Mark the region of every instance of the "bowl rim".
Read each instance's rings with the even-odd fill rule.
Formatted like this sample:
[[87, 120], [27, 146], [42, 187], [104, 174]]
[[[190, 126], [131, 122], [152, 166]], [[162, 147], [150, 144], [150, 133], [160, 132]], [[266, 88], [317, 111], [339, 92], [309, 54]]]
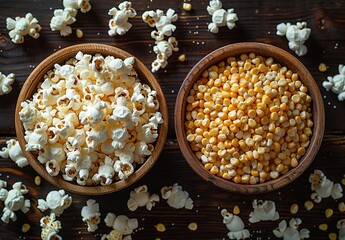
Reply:
[[[254, 194], [268, 192], [278, 189], [285, 186], [300, 176], [305, 171], [315, 158], [318, 151], [321, 145], [324, 133], [325, 125], [325, 115], [323, 101], [318, 87], [313, 77], [307, 69], [296, 57], [284, 50], [278, 47], [269, 44], [256, 42], [241, 42], [227, 45], [219, 48], [208, 54], [199, 61], [190, 71], [184, 80], [178, 93], [175, 105], [174, 118], [176, 137], [182, 153], [185, 159], [193, 170], [206, 181], [211, 183], [220, 188], [234, 193], [247, 194]], [[276, 179], [265, 182], [252, 185], [248, 184], [238, 184], [212, 174], [207, 170], [204, 169], [204, 165], [196, 157], [189, 144], [186, 139], [185, 126], [185, 106], [184, 102], [194, 82], [198, 80], [203, 72], [211, 66], [225, 60], [229, 57], [236, 57], [243, 53], [249, 54], [251, 52], [266, 57], [272, 57], [275, 62], [279, 63], [294, 72], [297, 72], [302, 83], [308, 88], [308, 91], [312, 98], [312, 112], [314, 125], [309, 147], [308, 147], [304, 156], [300, 159], [297, 167], [291, 169], [286, 173], [280, 176]]]
[[[17, 102], [15, 112], [15, 127], [17, 138], [23, 153], [34, 170], [42, 177], [54, 186], [76, 194], [87, 195], [102, 195], [118, 191], [129, 186], [137, 181], [145, 175], [152, 167], [157, 160], [163, 149], [167, 135], [168, 129], [168, 112], [165, 97], [159, 83], [152, 73], [148, 69], [139, 59], [132, 54], [111, 45], [95, 43], [87, 43], [68, 46], [50, 55], [37, 65], [37, 66], [30, 74], [26, 80], [20, 92]], [[79, 50], [86, 54], [90, 54], [94, 55], [98, 53], [103, 55], [104, 57], [108, 55], [123, 59], [134, 56], [135, 60], [133, 65], [141, 81], [148, 84], [157, 92], [157, 96], [160, 106], [160, 111], [164, 121], [159, 127], [159, 135], [155, 143], [155, 148], [153, 152], [145, 162], [138, 167], [131, 176], [124, 180], [116, 181], [109, 185], [99, 185], [85, 186], [79, 185], [74, 181], [71, 182], [64, 180], [60, 173], [55, 177], [49, 175], [45, 169], [45, 166], [39, 162], [34, 154], [25, 150], [24, 128], [19, 117], [19, 112], [21, 108], [21, 102], [33, 97], [29, 93], [31, 89], [37, 90], [37, 84], [42, 82], [44, 74], [49, 70], [53, 69], [55, 63], [62, 63], [75, 56]]]

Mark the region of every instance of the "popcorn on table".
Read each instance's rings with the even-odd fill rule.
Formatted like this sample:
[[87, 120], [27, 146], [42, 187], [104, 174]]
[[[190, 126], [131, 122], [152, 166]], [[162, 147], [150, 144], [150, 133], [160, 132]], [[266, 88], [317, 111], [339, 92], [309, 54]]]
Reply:
[[3, 74], [0, 71], [0, 96], [6, 94], [7, 94], [12, 91], [12, 85], [15, 79], [15, 74], [13, 73], [11, 73], [8, 75], [7, 76]]
[[294, 25], [290, 23], [281, 23], [277, 25], [277, 30], [276, 34], [280, 36], [286, 36], [286, 37], [289, 42], [288, 44], [290, 49], [295, 52], [298, 56], [302, 56], [306, 54], [307, 52], [307, 48], [304, 44], [307, 39], [308, 41], [309, 35], [310, 37], [311, 29], [307, 27], [307, 23], [305, 22], [298, 22]]
[[16, 216], [15, 212], [20, 210], [24, 213], [28, 212], [31, 205], [29, 199], [25, 199], [24, 195], [29, 192], [26, 186], [20, 182], [18, 182], [14, 183], [11, 190], [9, 191], [6, 189], [7, 185], [7, 181], [0, 180], [0, 200], [4, 202], [3, 214], [2, 215], [1, 220], [4, 222], [8, 224], [11, 219], [13, 222], [17, 220], [17, 216]]
[[277, 229], [273, 230], [273, 234], [278, 238], [282, 238], [285, 240], [292, 240], [290, 239], [296, 240], [300, 240], [304, 239], [309, 238], [309, 234], [310, 232], [308, 229], [304, 228], [300, 230], [298, 230], [299, 226], [302, 222], [300, 218], [291, 218], [289, 222], [289, 226], [287, 226], [287, 224], [286, 220], [282, 220], [279, 224]]
[[81, 185], [92, 185], [97, 184], [108, 185], [115, 181], [128, 178], [134, 171], [136, 166], [145, 162], [154, 150], [154, 143], [158, 137], [158, 126], [163, 123], [162, 115], [159, 111], [159, 104], [156, 91], [141, 83], [133, 66], [135, 60], [132, 56], [124, 60], [110, 56], [104, 57], [98, 54], [94, 56], [80, 52], [75, 57], [69, 60], [64, 65], [55, 64], [54, 69], [47, 72], [32, 99], [21, 103], [21, 108], [19, 115], [25, 129], [26, 151], [38, 151], [38, 162], [45, 165], [47, 172], [52, 176], [57, 176], [60, 172], [66, 181], [75, 181]]
[[118, 10], [115, 6], [109, 10], [108, 15], [112, 16], [112, 17], [109, 21], [109, 26], [110, 30], [108, 32], [109, 36], [122, 35], [123, 35], [129, 31], [132, 26], [128, 21], [129, 18], [133, 18], [137, 15], [136, 10], [132, 7], [132, 3], [128, 1], [124, 1], [118, 5]]
[[18, 141], [14, 139], [10, 139], [6, 141], [7, 147], [4, 147], [0, 152], [0, 157], [5, 158], [9, 158], [13, 160], [18, 166], [22, 168], [30, 164], [28, 162], [27, 160], [23, 154]]
[[47, 200], [42, 199], [38, 199], [38, 204], [37, 208], [41, 210], [42, 212], [48, 210], [46, 209], [50, 209], [52, 214], [53, 212], [55, 216], [60, 216], [64, 211], [66, 209], [72, 204], [72, 197], [67, 194], [66, 194], [64, 190], [61, 190], [57, 191], [52, 191], [47, 194], [46, 199]]
[[[106, 226], [114, 228], [113, 229], [109, 235], [104, 235], [102, 236], [102, 240], [107, 239], [131, 239], [131, 234], [134, 232], [132, 231], [138, 228], [138, 223], [137, 219], [134, 218], [130, 219], [126, 216], [124, 215], [120, 215], [116, 216], [115, 214], [110, 212], [110, 214], [109, 212], [104, 220]], [[123, 238], [121, 237], [126, 236]]]
[[320, 203], [322, 199], [322, 198], [326, 198], [331, 197], [334, 199], [338, 199], [342, 197], [343, 196], [342, 192], [343, 190], [340, 184], [338, 183], [335, 184], [327, 178], [321, 170], [315, 170], [314, 173], [310, 174], [309, 179], [310, 184], [311, 182], [311, 190], [314, 191], [311, 195], [311, 199], [315, 201], [313, 202]]
[[279, 219], [279, 213], [276, 211], [276, 207], [274, 202], [269, 200], [257, 200], [255, 199], [252, 204], [253, 206], [253, 210], [249, 215], [249, 221], [250, 223], [254, 223], [262, 221], [274, 221]]
[[223, 222], [226, 226], [229, 231], [230, 232], [226, 235], [230, 238], [228, 239], [237, 239], [237, 240], [249, 238], [250, 237], [250, 233], [249, 230], [244, 228], [245, 227], [243, 222], [241, 218], [238, 216], [228, 212], [226, 209], [222, 209], [224, 210], [221, 210], [221, 215], [223, 218]]
[[98, 229], [98, 225], [100, 222], [100, 217], [101, 215], [99, 211], [99, 205], [95, 200], [91, 199], [87, 200], [87, 205], [83, 207], [81, 211], [82, 221], [87, 223], [89, 232], [93, 232]]
[[168, 205], [176, 209], [184, 208], [189, 209], [193, 209], [193, 200], [189, 197], [189, 193], [186, 191], [182, 190], [182, 187], [176, 183], [172, 186], [168, 186], [170, 187], [164, 186], [161, 190], [161, 192], [162, 198], [167, 200]]
[[344, 240], [345, 238], [345, 219], [341, 219], [340, 221], [339, 219], [336, 226], [338, 230], [339, 228], [338, 239], [340, 240]]
[[333, 76], [329, 76], [327, 77], [327, 81], [323, 81], [322, 85], [327, 91], [331, 91], [330, 90], [334, 93], [338, 94], [338, 100], [340, 101], [344, 101], [345, 99], [345, 65], [340, 64], [338, 67], [339, 74], [336, 75], [332, 77]]
[[145, 206], [147, 210], [151, 210], [154, 205], [155, 207], [156, 202], [159, 202], [159, 195], [155, 194], [150, 195], [150, 194], [146, 185], [142, 185], [134, 189], [134, 191], [131, 191], [129, 201], [128, 199], [127, 206], [130, 211], [135, 211], [138, 207], [142, 207]]
[[36, 39], [40, 36], [39, 32], [41, 31], [41, 27], [38, 23], [38, 21], [31, 13], [27, 13], [24, 18], [18, 17], [14, 19], [10, 18], [11, 17], [6, 18], [6, 26], [9, 31], [10, 29], [9, 35], [12, 41], [13, 42], [19, 44], [24, 42], [24, 36], [27, 35], [31, 36], [32, 38]]
[[211, 14], [212, 18], [212, 23], [208, 23], [208, 30], [213, 33], [218, 33], [219, 29], [219, 27], [227, 26], [230, 30], [234, 28], [236, 24], [235, 22], [238, 21], [238, 17], [236, 13], [235, 14], [234, 9], [230, 9], [226, 10], [222, 8], [222, 2], [219, 0], [212, 0], [209, 2], [209, 6], [207, 6], [207, 10], [210, 16]]
[[44, 240], [49, 240], [53, 239], [60, 240], [62, 239], [62, 237], [58, 235], [58, 233], [62, 227], [61, 226], [61, 222], [58, 220], [56, 220], [56, 217], [54, 213], [50, 213], [50, 215], [48, 216], [43, 216], [40, 220], [40, 226], [42, 227], [41, 232], [41, 239]]
[[[149, 11], [145, 11], [142, 16], [143, 21], [151, 27], [156, 27], [156, 30], [151, 31], [151, 37], [156, 40], [155, 45], [153, 49], [156, 54], [157, 54], [156, 59], [152, 62], [151, 67], [151, 72], [157, 72], [160, 68], [164, 68], [168, 65], [167, 59], [172, 55], [173, 51], [177, 51], [180, 49], [177, 47], [178, 43], [174, 37], [171, 37], [172, 33], [176, 30], [176, 26], [172, 23], [178, 20], [178, 16], [173, 9], [168, 9], [165, 15], [163, 10], [158, 9], [155, 11], [151, 10]], [[164, 40], [165, 36], [169, 37], [168, 40]]]

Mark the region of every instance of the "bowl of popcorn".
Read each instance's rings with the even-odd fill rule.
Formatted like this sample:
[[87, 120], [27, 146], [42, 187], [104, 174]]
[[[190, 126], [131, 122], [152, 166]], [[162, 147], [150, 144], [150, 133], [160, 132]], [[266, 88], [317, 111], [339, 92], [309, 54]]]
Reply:
[[46, 180], [56, 186], [75, 193], [91, 195], [105, 194], [123, 189], [138, 180], [148, 172], [160, 155], [167, 135], [168, 121], [167, 107], [163, 93], [158, 83], [152, 74], [141, 61], [124, 51], [115, 47], [107, 45], [90, 43], [70, 46], [54, 53], [41, 62], [30, 75], [23, 86], [18, 99], [15, 116], [16, 133], [21, 147], [31, 166]]
[[324, 131], [325, 119], [323, 102], [318, 88], [312, 76], [299, 60], [282, 49], [268, 44], [250, 42], [231, 44], [218, 49], [207, 55], [194, 66], [185, 79], [178, 94], [175, 107], [175, 129], [181, 150], [186, 160], [195, 172], [208, 181], [223, 189], [238, 193], [259, 193], [268, 192], [283, 187], [301, 175], [306, 168], [311, 164], [317, 153], [322, 141]]

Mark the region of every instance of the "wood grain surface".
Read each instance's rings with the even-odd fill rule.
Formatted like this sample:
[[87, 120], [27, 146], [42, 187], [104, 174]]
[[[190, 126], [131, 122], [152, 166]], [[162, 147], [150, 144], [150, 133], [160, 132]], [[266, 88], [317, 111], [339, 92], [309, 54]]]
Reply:
[[[112, 194], [93, 197], [99, 202], [102, 215], [102, 221], [96, 233], [88, 233], [85, 225], [81, 220], [80, 212], [89, 197], [72, 194], [73, 203], [59, 219], [62, 224], [61, 236], [65, 239], [100, 239], [101, 234], [109, 233], [111, 229], [106, 227], [103, 221], [107, 211], [138, 218], [140, 228], [132, 237], [138, 239], [226, 239], [227, 230], [220, 214], [222, 207], [230, 210], [237, 204], [241, 210], [240, 216], [251, 233], [251, 239], [275, 239], [271, 231], [278, 226], [279, 221], [249, 224], [248, 216], [252, 208], [251, 204], [254, 199], [266, 199], [275, 201], [281, 220], [299, 216], [303, 221], [301, 227], [310, 229], [310, 239], [328, 239], [328, 233], [337, 232], [336, 223], [345, 216], [336, 209], [339, 201], [345, 201], [345, 196], [336, 201], [330, 198], [324, 200], [309, 211], [304, 209], [303, 204], [310, 196], [309, 174], [319, 168], [334, 182], [341, 182], [345, 169], [345, 102], [338, 102], [336, 95], [324, 90], [320, 84], [328, 77], [338, 74], [338, 64], [345, 64], [345, 0], [289, 0], [265, 1], [243, 0], [223, 1], [224, 8], [234, 8], [239, 18], [236, 27], [230, 31], [224, 26], [217, 35], [207, 31], [207, 24], [211, 21], [206, 9], [209, 1], [191, 0], [194, 9], [188, 13], [182, 10], [183, 0], [162, 1], [154, 0], [142, 0], [132, 2], [139, 15], [129, 21], [134, 25], [125, 36], [109, 37], [107, 33], [108, 29], [108, 10], [121, 2], [106, 0], [91, 0], [92, 10], [88, 13], [78, 13], [77, 22], [72, 25], [74, 32], [71, 36], [63, 38], [56, 32], [51, 31], [49, 25], [54, 9], [62, 8], [62, 1], [26, 0], [6, 1], [0, 0], [0, 72], [7, 74], [11, 72], [17, 74], [12, 93], [0, 97], [0, 147], [4, 146], [7, 139], [15, 136], [14, 113], [18, 95], [26, 79], [34, 68], [46, 57], [59, 49], [79, 43], [103, 43], [118, 47], [132, 54], [139, 59], [149, 68], [156, 55], [152, 51], [154, 41], [150, 36], [151, 29], [141, 20], [141, 14], [146, 10], [159, 8], [166, 11], [169, 7], [175, 9], [179, 15], [174, 35], [179, 42], [180, 51], [170, 57], [168, 67], [154, 74], [161, 86], [166, 98], [169, 112], [169, 126], [168, 137], [161, 155], [151, 170], [138, 182], [131, 187]], [[274, 34], [277, 23], [306, 21], [312, 32], [306, 44], [308, 51], [307, 55], [298, 58], [307, 68], [313, 76], [321, 92], [326, 112], [326, 131], [320, 150], [311, 166], [294, 182], [277, 191], [260, 195], [241, 195], [225, 192], [206, 182], [193, 171], [185, 161], [176, 141], [173, 120], [174, 107], [177, 93], [186, 75], [202, 57], [219, 47], [232, 43], [250, 41], [268, 43], [289, 51], [287, 40]], [[35, 186], [34, 179], [37, 174], [30, 166], [20, 170], [10, 159], [0, 159], [0, 179], [7, 180], [10, 186], [17, 181], [21, 181], [29, 187], [28, 196], [32, 204], [31, 210], [26, 214], [18, 212], [18, 221], [7, 224], [0, 221], [0, 239], [40, 239], [39, 219], [43, 215], [37, 208], [37, 199], [45, 197], [48, 192], [57, 189], [44, 180], [40, 186]], [[147, 183], [150, 192], [159, 194], [161, 186], [170, 185], [177, 182], [190, 193], [195, 205], [193, 210], [176, 210], [169, 207], [163, 199], [151, 212], [141, 208], [134, 212], [128, 210], [126, 205], [130, 191], [135, 187]], [[11, 42], [6, 27], [6, 17], [24, 16], [29, 11], [39, 20], [42, 27], [41, 37], [36, 40], [26, 37], [24, 43], [18, 45]], [[291, 203], [298, 203], [300, 208], [296, 215], [291, 215], [289, 211]], [[160, 222], [166, 224], [167, 232], [160, 233], [153, 227]], [[193, 221], [198, 223], [198, 231], [190, 231], [186, 226]], [[182, 63], [176, 59], [180, 53], [185, 53], [189, 61]], [[21, 230], [22, 223], [29, 223], [31, 227], [30, 231], [24, 234]], [[329, 67], [324, 73], [318, 71], [318, 66], [322, 61]], [[334, 215], [326, 219], [324, 212], [326, 208], [333, 208]], [[79, 39], [74, 35], [77, 28], [83, 29], [84, 38]], [[317, 228], [320, 223], [328, 223], [328, 230], [323, 232]], [[0, 201], [0, 211], [4, 207]]]

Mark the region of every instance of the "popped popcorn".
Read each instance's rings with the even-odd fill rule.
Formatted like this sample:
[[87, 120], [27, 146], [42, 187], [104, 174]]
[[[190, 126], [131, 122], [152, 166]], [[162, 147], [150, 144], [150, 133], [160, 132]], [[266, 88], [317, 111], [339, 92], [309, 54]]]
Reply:
[[[176, 26], [172, 23], [178, 20], [178, 16], [173, 9], [168, 9], [165, 15], [163, 10], [157, 9], [156, 11], [150, 10], [152, 11], [145, 11], [142, 16], [143, 21], [151, 27], [156, 27], [156, 30], [151, 31], [151, 37], [156, 40], [153, 50], [157, 55], [155, 60], [151, 63], [151, 72], [157, 72], [160, 68], [164, 68], [168, 65], [167, 59], [172, 55], [173, 51], [177, 51], [180, 49], [177, 47], [178, 43], [175, 37], [170, 37], [175, 30], [176, 30]], [[165, 35], [169, 37], [168, 40], [164, 40]]]
[[252, 204], [253, 206], [253, 212], [250, 212], [249, 217], [249, 222], [254, 223], [262, 221], [274, 221], [279, 219], [279, 214], [276, 210], [275, 203], [272, 201], [268, 200], [262, 201], [264, 200], [257, 200], [255, 199]]
[[134, 211], [139, 207], [147, 206], [146, 207], [146, 209], [150, 211], [155, 204], [155, 203], [160, 201], [158, 194], [152, 194], [151, 196], [146, 185], [142, 185], [134, 189], [134, 191], [131, 191], [129, 200], [127, 202], [127, 206], [130, 211]]
[[5, 158], [9, 158], [13, 160], [18, 166], [18, 167], [22, 168], [30, 164], [28, 162], [27, 160], [23, 154], [18, 141], [14, 139], [10, 139], [6, 141], [7, 147], [2, 148], [2, 149], [0, 152], [0, 157]]
[[6, 18], [6, 26], [9, 31], [10, 29], [9, 35], [13, 43], [19, 44], [24, 42], [24, 36], [27, 35], [31, 36], [32, 38], [36, 39], [40, 36], [39, 32], [41, 31], [41, 27], [38, 23], [38, 21], [31, 13], [27, 13], [24, 18], [18, 17], [14, 19], [10, 18], [11, 17]]
[[46, 209], [50, 209], [53, 214], [57, 216], [60, 216], [64, 211], [66, 209], [72, 204], [72, 197], [67, 194], [66, 194], [64, 190], [61, 190], [57, 191], [52, 191], [47, 194], [46, 199], [47, 200], [42, 199], [38, 199], [38, 204], [37, 208], [41, 210], [42, 212], [48, 210]]
[[0, 96], [6, 94], [7, 94], [12, 91], [12, 85], [15, 79], [15, 74], [13, 73], [11, 73], [8, 75], [7, 76], [3, 74], [0, 71]]
[[244, 228], [245, 227], [243, 222], [241, 218], [238, 216], [228, 212], [226, 209], [222, 209], [221, 211], [221, 215], [223, 218], [223, 222], [226, 226], [229, 231], [230, 232], [226, 235], [230, 238], [228, 239], [238, 239], [236, 240], [248, 238], [250, 237], [250, 233], [249, 230]]
[[161, 190], [161, 192], [162, 198], [167, 200], [168, 205], [176, 209], [184, 208], [189, 209], [193, 209], [193, 200], [189, 197], [189, 193], [183, 190], [181, 186], [176, 183], [172, 186], [168, 186], [170, 187], [164, 186]]
[[207, 10], [210, 16], [211, 14], [212, 18], [212, 23], [208, 23], [208, 30], [213, 33], [218, 33], [219, 29], [219, 27], [227, 26], [230, 30], [234, 28], [236, 24], [235, 22], [238, 21], [238, 17], [236, 13], [235, 14], [234, 9], [230, 9], [226, 10], [222, 8], [222, 2], [219, 0], [212, 0], [209, 2], [209, 6], [207, 6]]
[[56, 221], [56, 217], [54, 213], [50, 213], [50, 215], [48, 216], [43, 216], [40, 220], [40, 226], [42, 227], [41, 234], [41, 239], [44, 240], [49, 240], [54, 239], [59, 240], [63, 239], [58, 234], [61, 228], [61, 222], [57, 220]]
[[338, 239], [340, 240], [344, 240], [345, 238], [345, 219], [340, 219], [342, 220], [338, 220], [336, 227], [337, 225], [337, 229], [339, 229]]
[[99, 211], [99, 205], [95, 200], [91, 199], [90, 199], [88, 200], [87, 201], [87, 206], [84, 206], [81, 211], [82, 221], [87, 223], [88, 227], [87, 229], [89, 232], [93, 232], [97, 230], [98, 229], [98, 225], [100, 222], [100, 217], [101, 215]]
[[285, 240], [295, 239], [298, 240], [309, 238], [309, 234], [310, 232], [308, 229], [304, 228], [300, 230], [298, 230], [299, 226], [302, 222], [300, 218], [292, 218], [289, 222], [289, 226], [287, 226], [286, 220], [281, 221], [279, 224], [277, 229], [273, 230], [273, 234], [278, 238], [282, 238]]
[[132, 26], [128, 21], [129, 18], [134, 18], [137, 14], [134, 8], [132, 8], [132, 3], [128, 1], [124, 1], [118, 5], [119, 10], [115, 7], [114, 7], [109, 10], [108, 15], [112, 16], [112, 17], [109, 21], [109, 26], [110, 30], [108, 32], [109, 36], [122, 35], [123, 35], [129, 31]]
[[15, 212], [20, 210], [24, 213], [28, 212], [31, 205], [29, 199], [25, 199], [24, 195], [29, 192], [26, 186], [20, 182], [18, 182], [14, 183], [11, 190], [10, 191], [6, 190], [7, 185], [7, 181], [0, 180], [0, 200], [4, 202], [3, 214], [2, 215], [1, 220], [6, 223], [8, 224], [11, 219], [13, 222], [17, 220], [17, 216], [16, 216]]
[[[130, 219], [126, 216], [124, 215], [120, 215], [116, 216], [115, 214], [110, 212], [110, 214], [109, 212], [104, 220], [106, 226], [111, 227], [117, 232], [113, 232], [113, 234], [118, 236], [118, 238], [113, 238], [116, 239], [122, 239], [122, 235], [123, 236], [127, 235], [127, 237], [130, 237], [134, 230], [138, 228], [138, 220], [134, 218]], [[107, 239], [106, 237], [108, 236], [104, 235], [103, 234], [102, 239]]]
[[305, 22], [298, 22], [294, 25], [290, 23], [281, 23], [276, 26], [277, 30], [276, 34], [280, 36], [286, 36], [286, 37], [289, 42], [288, 44], [290, 49], [295, 52], [298, 56], [302, 56], [306, 54], [307, 52], [307, 48], [304, 44], [307, 39], [308, 41], [309, 35], [310, 37], [311, 29], [307, 27], [307, 23]]
[[336, 75], [332, 77], [333, 76], [328, 76], [327, 79], [327, 81], [323, 81], [322, 85], [327, 91], [331, 91], [330, 90], [335, 93], [338, 94], [338, 100], [340, 101], [344, 101], [345, 99], [345, 65], [340, 64], [338, 67], [339, 74]]
[[144, 163], [154, 150], [154, 143], [158, 137], [159, 126], [164, 121], [162, 115], [159, 111], [159, 104], [157, 92], [141, 82], [134, 68], [135, 58], [130, 57], [123, 60], [110, 56], [104, 57], [98, 53], [94, 56], [80, 52], [75, 57], [62, 64], [55, 64], [54, 69], [47, 72], [32, 99], [21, 103], [21, 108], [19, 115], [25, 129], [26, 151], [37, 151], [37, 158], [40, 163], [45, 165], [47, 171], [52, 177], [61, 174], [66, 181], [75, 181], [80, 185], [108, 185], [116, 181], [128, 178], [135, 170], [138, 165]]
[[311, 174], [309, 178], [309, 182], [311, 183], [311, 190], [314, 191], [311, 195], [311, 199], [315, 201], [313, 202], [320, 203], [322, 199], [322, 198], [326, 198], [331, 197], [334, 199], [338, 199], [342, 197], [343, 196], [342, 192], [343, 190], [340, 184], [338, 183], [335, 184], [327, 178], [321, 170], [316, 170]]
[[91, 5], [89, 1], [90, 0], [63, 0], [63, 4], [64, 8], [71, 9], [79, 10], [83, 13], [85, 13], [91, 10]]

